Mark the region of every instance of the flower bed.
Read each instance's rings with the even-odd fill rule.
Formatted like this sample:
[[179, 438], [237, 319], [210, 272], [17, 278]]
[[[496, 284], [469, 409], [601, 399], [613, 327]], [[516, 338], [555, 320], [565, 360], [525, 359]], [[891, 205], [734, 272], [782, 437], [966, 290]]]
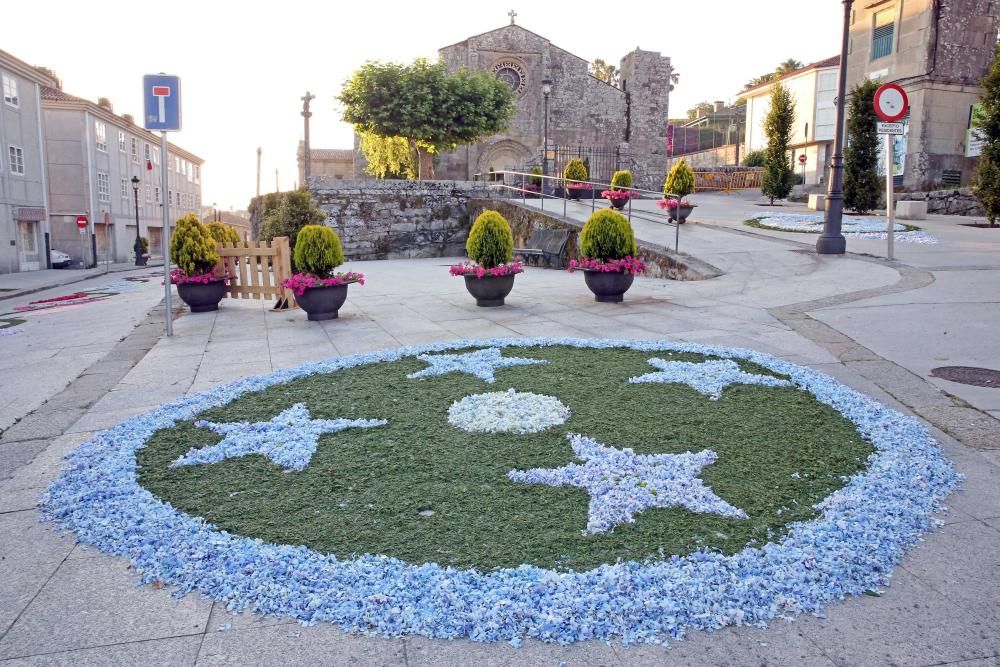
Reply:
[[449, 271], [451, 276], [474, 276], [481, 278], [488, 276], [496, 277], [514, 275], [524, 272], [524, 266], [523, 262], [515, 261], [487, 269], [474, 262], [462, 262], [458, 264], [450, 266]]
[[[933, 512], [960, 480], [920, 421], [897, 413], [817, 372], [753, 351], [665, 342], [562, 339], [498, 339], [420, 346], [334, 359], [237, 381], [168, 404], [103, 431], [69, 456], [68, 468], [41, 498], [41, 514], [87, 543], [131, 560], [144, 582], [173, 584], [175, 596], [197, 591], [231, 608], [288, 616], [305, 623], [332, 622], [347, 630], [519, 643], [525, 637], [561, 642], [595, 639], [653, 643], [683, 636], [687, 630], [763, 624], [774, 618], [819, 611], [827, 603], [884, 586], [902, 555], [933, 525]], [[486, 364], [494, 379], [522, 393], [555, 398], [571, 411], [563, 425], [528, 434], [467, 432], [448, 423], [448, 406], [482, 392]], [[291, 471], [242, 446], [229, 457], [170, 467], [179, 457], [220, 444], [221, 424], [246, 423], [241, 432], [266, 421], [283, 432], [281, 413], [303, 403], [287, 420], [314, 423], [315, 449], [292, 437]], [[698, 364], [711, 364], [712, 383], [697, 382]], [[573, 476], [590, 461], [609, 474]], [[421, 375], [440, 356], [450, 357], [439, 374]], [[673, 479], [697, 480], [691, 495], [680, 492]], [[548, 363], [505, 363], [510, 357]], [[562, 471], [545, 481], [541, 470]]]
[[[774, 214], [747, 221], [746, 225], [766, 229], [807, 233], [822, 233], [825, 217], [817, 214]], [[886, 218], [868, 217], [844, 216], [841, 226], [844, 237], [875, 240], [886, 240], [888, 236]], [[894, 239], [903, 243], [938, 244], [937, 238], [918, 228], [896, 222], [894, 226]]]
[[587, 258], [583, 258], [579, 260], [571, 260], [567, 268], [568, 272], [572, 273], [578, 270], [591, 271], [606, 273], [640, 274], [644, 272], [646, 268], [644, 263], [639, 258], [626, 257], [620, 260], [614, 260], [602, 261], [597, 259]]

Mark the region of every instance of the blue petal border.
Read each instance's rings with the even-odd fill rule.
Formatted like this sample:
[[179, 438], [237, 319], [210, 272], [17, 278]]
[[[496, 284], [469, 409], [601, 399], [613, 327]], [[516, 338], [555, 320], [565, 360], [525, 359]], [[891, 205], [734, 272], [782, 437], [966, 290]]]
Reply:
[[[239, 380], [165, 405], [105, 430], [67, 456], [67, 470], [41, 495], [40, 516], [103, 551], [129, 558], [145, 583], [160, 581], [175, 585], [174, 596], [196, 591], [235, 609], [292, 617], [304, 623], [333, 622], [346, 630], [487, 641], [506, 640], [517, 646], [525, 636], [563, 643], [593, 639], [652, 644], [680, 637], [689, 629], [716, 629], [730, 624], [763, 626], [770, 619], [808, 612], [818, 614], [825, 603], [888, 584], [893, 566], [932, 526], [941, 501], [961, 480], [920, 421], [892, 410], [822, 374], [752, 350], [659, 341], [552, 338], [455, 340], [339, 358]], [[875, 448], [866, 468], [816, 507], [822, 512], [816, 520], [792, 524], [783, 540], [727, 556], [705, 550], [664, 559], [603, 565], [587, 572], [560, 572], [529, 566], [485, 572], [429, 564], [413, 565], [379, 554], [344, 560], [303, 547], [270, 544], [222, 531], [157, 499], [137, 483], [135, 454], [155, 432], [252, 392], [300, 378], [430, 352], [488, 346], [518, 347], [555, 345], [597, 349], [622, 347], [651, 352], [689, 352], [751, 361], [790, 377], [794, 383], [843, 414]]]

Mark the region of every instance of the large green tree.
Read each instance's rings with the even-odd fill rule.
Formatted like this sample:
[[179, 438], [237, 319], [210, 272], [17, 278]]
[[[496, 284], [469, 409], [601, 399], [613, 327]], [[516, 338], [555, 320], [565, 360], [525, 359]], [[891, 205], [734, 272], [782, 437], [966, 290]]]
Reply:
[[402, 137], [419, 156], [419, 178], [433, 178], [433, 155], [492, 135], [505, 129], [514, 111], [514, 96], [510, 86], [486, 72], [462, 70], [453, 74], [448, 72], [443, 63], [418, 59], [409, 65], [374, 62], [365, 63], [346, 83], [337, 99], [343, 104], [343, 120], [353, 124], [356, 131], [387, 138]]
[[974, 187], [974, 193], [983, 208], [991, 226], [995, 226], [997, 220], [1000, 216], [1000, 43], [996, 48], [994, 59], [987, 74], [982, 81], [983, 93], [973, 121], [975, 130], [984, 142], [979, 160]]
[[618, 87], [620, 79], [620, 72], [617, 67], [598, 58], [590, 63], [589, 71], [591, 75], [613, 86]]
[[877, 133], [878, 118], [874, 108], [874, 95], [880, 84], [877, 80], [866, 79], [855, 86], [850, 93], [849, 115], [847, 123], [847, 146], [844, 152], [845, 164], [843, 190], [845, 207], [859, 214], [866, 214], [877, 207], [882, 189], [878, 173], [878, 149], [879, 137]]
[[772, 87], [770, 100], [771, 104], [770, 109], [764, 121], [764, 131], [768, 142], [765, 152], [764, 166], [765, 170], [762, 181], [762, 193], [769, 198], [772, 205], [775, 199], [785, 199], [791, 191], [794, 177], [793, 167], [789, 153], [789, 144], [795, 117], [795, 100], [786, 86], [779, 81], [775, 81]]

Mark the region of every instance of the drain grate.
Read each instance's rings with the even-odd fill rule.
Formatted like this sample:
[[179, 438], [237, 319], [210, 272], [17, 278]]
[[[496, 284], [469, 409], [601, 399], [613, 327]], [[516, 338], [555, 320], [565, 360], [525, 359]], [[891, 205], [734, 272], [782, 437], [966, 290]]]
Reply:
[[976, 367], [958, 366], [935, 367], [931, 372], [932, 376], [958, 383], [976, 386], [994, 388], [1000, 388], [1000, 370]]

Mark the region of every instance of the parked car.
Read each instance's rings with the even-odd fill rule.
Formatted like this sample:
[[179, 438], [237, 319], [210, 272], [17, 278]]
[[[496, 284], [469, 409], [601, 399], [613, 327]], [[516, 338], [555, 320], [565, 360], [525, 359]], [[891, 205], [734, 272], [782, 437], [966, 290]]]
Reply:
[[50, 256], [52, 268], [60, 269], [63, 268], [68, 268], [72, 263], [72, 258], [67, 254], [61, 251], [54, 249], [50, 250]]

